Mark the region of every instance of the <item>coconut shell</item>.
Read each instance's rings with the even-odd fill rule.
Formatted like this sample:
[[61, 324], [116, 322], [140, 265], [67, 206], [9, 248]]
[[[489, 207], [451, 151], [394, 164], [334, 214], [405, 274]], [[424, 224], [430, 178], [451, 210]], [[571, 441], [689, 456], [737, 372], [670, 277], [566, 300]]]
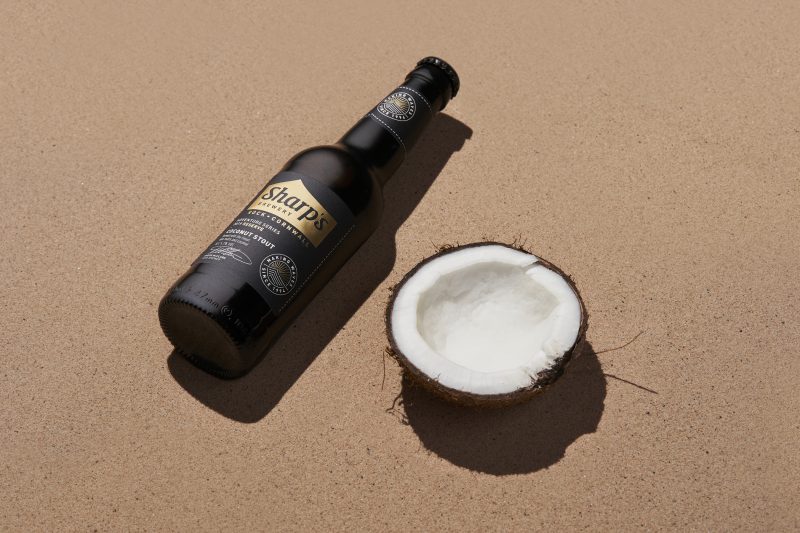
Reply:
[[[487, 241], [455, 246], [442, 246], [439, 252], [423, 260], [407, 273], [398, 284], [393, 287], [385, 315], [386, 332], [390, 345], [388, 352], [400, 364], [412, 384], [424, 387], [443, 399], [461, 405], [479, 407], [502, 407], [523, 402], [542, 392], [551, 385], [560, 377], [571, 360], [579, 355], [585, 340], [585, 335], [588, 325], [588, 314], [579, 292], [572, 278], [556, 266], [518, 245]], [[498, 245], [517, 250], [538, 257], [538, 263], [560, 275], [569, 285], [577, 297], [580, 305], [581, 319], [579, 331], [574, 344], [564, 355], [554, 361], [553, 366], [539, 373], [530, 385], [509, 393], [490, 395], [481, 395], [453, 389], [443, 385], [433, 378], [425, 374], [409, 361], [399, 348], [392, 331], [392, 311], [397, 294], [406, 282], [430, 261], [451, 253], [467, 248], [489, 245]]]

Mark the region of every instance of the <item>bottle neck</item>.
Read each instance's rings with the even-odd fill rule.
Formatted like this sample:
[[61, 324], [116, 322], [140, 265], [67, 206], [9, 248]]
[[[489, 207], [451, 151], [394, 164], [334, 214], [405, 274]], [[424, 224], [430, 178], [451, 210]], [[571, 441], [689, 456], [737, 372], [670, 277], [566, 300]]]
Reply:
[[385, 184], [407, 156], [435, 115], [444, 108], [452, 97], [453, 88], [450, 81], [441, 69], [431, 65], [421, 65], [409, 73], [404, 82], [372, 109], [341, 138], [339, 142], [360, 158], [381, 183]]

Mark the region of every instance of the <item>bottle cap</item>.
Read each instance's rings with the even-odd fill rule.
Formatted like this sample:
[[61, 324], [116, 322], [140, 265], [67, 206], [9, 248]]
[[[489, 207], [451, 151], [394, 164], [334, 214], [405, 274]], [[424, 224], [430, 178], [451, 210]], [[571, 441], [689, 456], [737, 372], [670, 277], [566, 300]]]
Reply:
[[452, 93], [451, 98], [455, 97], [460, 87], [460, 81], [458, 75], [451, 65], [439, 58], [434, 56], [430, 56], [422, 59], [417, 63], [417, 67], [424, 65], [432, 65], [442, 70], [448, 78], [452, 87]]

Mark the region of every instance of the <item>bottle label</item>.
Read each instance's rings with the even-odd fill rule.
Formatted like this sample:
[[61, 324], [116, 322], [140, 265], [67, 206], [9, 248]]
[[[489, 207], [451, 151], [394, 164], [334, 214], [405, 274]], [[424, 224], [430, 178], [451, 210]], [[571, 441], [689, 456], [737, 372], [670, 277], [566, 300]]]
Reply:
[[367, 116], [389, 133], [397, 140], [405, 153], [407, 149], [406, 142], [411, 138], [418, 136], [420, 131], [420, 124], [425, 124], [435, 113], [429, 102], [421, 92], [407, 85], [402, 85], [398, 87], [369, 112]]
[[237, 278], [247, 280], [259, 293], [277, 314], [282, 311], [354, 228], [354, 216], [345, 203], [328, 187], [313, 179], [295, 172], [284, 171], [277, 174], [248, 206], [209, 247], [195, 263], [213, 264], [225, 269]]

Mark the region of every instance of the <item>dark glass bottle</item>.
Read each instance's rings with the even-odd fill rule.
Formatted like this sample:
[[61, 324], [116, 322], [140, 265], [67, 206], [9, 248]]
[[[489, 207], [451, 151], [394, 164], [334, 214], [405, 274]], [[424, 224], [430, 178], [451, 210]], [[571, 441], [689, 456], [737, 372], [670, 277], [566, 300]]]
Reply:
[[459, 90], [459, 77], [446, 62], [430, 56], [420, 61], [401, 84], [351, 128], [336, 144], [308, 149], [293, 157], [213, 243], [200, 256], [162, 299], [158, 312], [162, 330], [177, 350], [199, 367], [222, 378], [242, 376], [260, 361], [272, 343], [376, 229], [383, 209], [382, 186], [393, 175], [435, 114], [443, 109]]

